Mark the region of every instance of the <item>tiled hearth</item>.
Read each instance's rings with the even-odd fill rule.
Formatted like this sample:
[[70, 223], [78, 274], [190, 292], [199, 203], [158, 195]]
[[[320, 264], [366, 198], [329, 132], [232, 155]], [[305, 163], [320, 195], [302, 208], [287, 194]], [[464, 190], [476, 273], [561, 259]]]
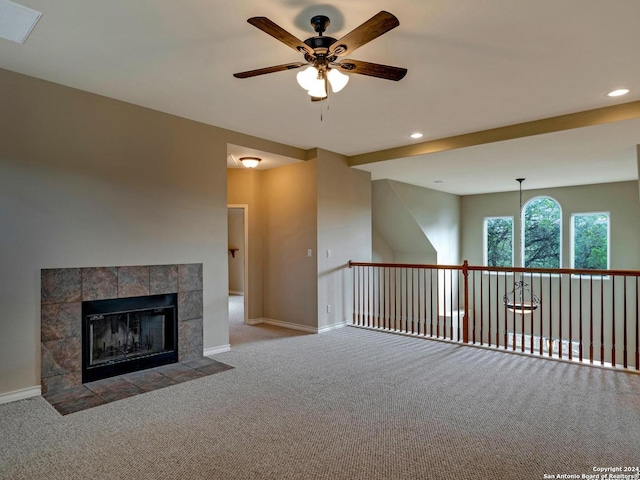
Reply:
[[82, 301], [88, 301], [176, 293], [178, 298], [178, 342], [179, 362], [184, 363], [203, 358], [203, 309], [202, 264], [177, 264], [169, 265], [103, 267], [47, 269], [41, 270], [41, 375], [42, 393], [49, 396], [70, 388], [82, 385]]
[[234, 368], [230, 366], [206, 357], [157, 367], [141, 371], [116, 376], [72, 387], [52, 393], [43, 396], [61, 415], [65, 415], [155, 390], [225, 371]]

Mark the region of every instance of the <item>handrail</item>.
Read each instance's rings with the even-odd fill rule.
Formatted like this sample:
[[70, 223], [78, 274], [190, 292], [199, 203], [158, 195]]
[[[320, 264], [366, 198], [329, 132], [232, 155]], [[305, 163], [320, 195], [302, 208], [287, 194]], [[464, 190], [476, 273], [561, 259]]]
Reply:
[[640, 271], [619, 269], [615, 270], [591, 269], [540, 268], [516, 267], [478, 266], [468, 265], [466, 259], [462, 265], [421, 264], [390, 263], [372, 262], [359, 262], [349, 261], [348, 265], [350, 269], [355, 266], [387, 267], [404, 268], [443, 269], [456, 269], [463, 270], [466, 268], [471, 271], [484, 271], [528, 273], [537, 274], [556, 274], [587, 275], [610, 276], [608, 275], [640, 276]]

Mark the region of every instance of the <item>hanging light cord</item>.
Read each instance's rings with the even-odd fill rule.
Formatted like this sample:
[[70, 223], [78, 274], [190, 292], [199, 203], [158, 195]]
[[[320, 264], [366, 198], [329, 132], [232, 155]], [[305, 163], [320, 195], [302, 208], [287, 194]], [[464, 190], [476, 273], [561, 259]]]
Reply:
[[522, 257], [521, 262], [522, 266], [525, 267], [525, 255], [523, 249], [523, 245], [524, 227], [523, 223], [522, 204], [522, 183], [526, 178], [518, 178], [515, 180], [519, 182], [519, 199], [520, 207], [519, 214], [521, 231], [520, 238], [520, 253]]

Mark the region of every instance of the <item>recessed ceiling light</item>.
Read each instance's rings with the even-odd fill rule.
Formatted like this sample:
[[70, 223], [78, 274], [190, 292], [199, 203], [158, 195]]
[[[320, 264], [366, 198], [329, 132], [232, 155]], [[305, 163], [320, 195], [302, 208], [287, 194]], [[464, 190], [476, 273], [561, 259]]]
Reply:
[[628, 93], [629, 93], [630, 90], [628, 89], [618, 89], [607, 93], [607, 96], [612, 97], [616, 97], [624, 95]]
[[416, 133], [413, 133], [409, 136], [413, 139], [418, 139], [423, 137], [423, 134], [419, 132], [414, 132]]

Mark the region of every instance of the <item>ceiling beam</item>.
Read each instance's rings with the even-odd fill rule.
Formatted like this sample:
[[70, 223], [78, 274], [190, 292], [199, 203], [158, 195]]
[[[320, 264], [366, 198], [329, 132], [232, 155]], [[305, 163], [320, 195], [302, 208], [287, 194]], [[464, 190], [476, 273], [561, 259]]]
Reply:
[[574, 113], [502, 127], [438, 139], [405, 146], [356, 155], [349, 157], [348, 162], [351, 167], [384, 161], [421, 155], [491, 143], [560, 131], [585, 127], [626, 120], [640, 118], [640, 101], [627, 103]]

